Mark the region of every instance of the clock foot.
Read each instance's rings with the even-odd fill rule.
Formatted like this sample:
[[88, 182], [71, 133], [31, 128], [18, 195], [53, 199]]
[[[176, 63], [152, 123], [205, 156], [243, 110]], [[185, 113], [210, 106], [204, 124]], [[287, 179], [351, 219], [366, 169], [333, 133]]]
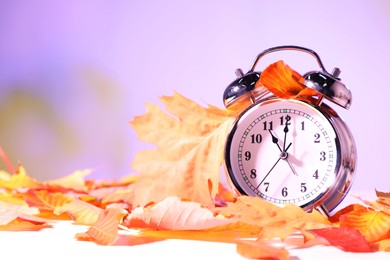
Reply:
[[330, 216], [330, 214], [327, 208], [323, 205], [320, 205], [315, 208], [315, 209], [321, 213], [323, 215], [329, 218]]

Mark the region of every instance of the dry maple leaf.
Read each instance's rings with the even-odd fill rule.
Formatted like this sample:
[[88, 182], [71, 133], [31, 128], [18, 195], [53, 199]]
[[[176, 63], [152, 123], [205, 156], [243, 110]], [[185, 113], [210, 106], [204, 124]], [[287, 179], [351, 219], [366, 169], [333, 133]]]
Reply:
[[54, 210], [54, 209], [62, 206], [72, 201], [73, 199], [59, 192], [55, 192], [51, 193], [46, 190], [41, 190], [37, 191], [35, 190], [31, 190], [33, 191], [29, 191], [25, 197], [25, 200], [30, 204], [28, 205], [37, 207], [42, 210]]
[[382, 212], [373, 210], [373, 209], [366, 208], [363, 210], [355, 210], [340, 216], [340, 227], [349, 227], [359, 231], [367, 240], [369, 242], [375, 242], [379, 241], [383, 239], [390, 238], [390, 216]]
[[5, 225], [12, 221], [20, 216], [34, 215], [39, 214], [39, 212], [38, 208], [33, 207], [29, 207], [27, 204], [23, 205], [19, 204], [13, 204], [0, 201], [0, 225]]
[[0, 188], [2, 188], [10, 190], [14, 190], [22, 188], [34, 188], [32, 189], [39, 188], [45, 188], [45, 185], [42, 184], [38, 182], [33, 178], [27, 175], [25, 168], [20, 164], [19, 164], [18, 168], [15, 173], [10, 176], [9, 180], [1, 180], [0, 178]]
[[118, 238], [118, 226], [123, 216], [123, 211], [119, 208], [112, 207], [114, 208], [109, 208], [105, 210], [100, 213], [96, 222], [89, 228], [87, 232], [81, 233], [76, 234], [76, 238], [83, 240], [88, 239], [98, 244], [103, 245], [111, 245], [115, 243]]
[[53, 214], [59, 215], [65, 212], [66, 212], [72, 216], [76, 224], [93, 225], [98, 220], [99, 214], [104, 210], [100, 208], [88, 203], [81, 200], [75, 199], [74, 200], [68, 203], [61, 206], [55, 208], [53, 212], [55, 213]]
[[378, 198], [376, 201], [372, 201], [370, 204], [375, 210], [384, 212], [385, 213], [390, 216], [390, 192], [385, 192], [377, 191], [376, 189], [376, 194]]
[[45, 184], [52, 186], [61, 186], [59, 187], [75, 190], [83, 191], [87, 189], [86, 185], [85, 184], [85, 176], [89, 175], [92, 171], [91, 169], [87, 169], [83, 170], [78, 170], [67, 176], [57, 179], [46, 182]]
[[234, 222], [233, 220], [221, 217], [216, 217], [213, 212], [208, 209], [203, 207], [198, 203], [187, 201], [183, 201], [177, 197], [168, 197], [162, 201], [149, 206], [136, 208], [127, 216], [126, 221], [128, 228], [150, 228], [159, 229], [182, 230], [196, 230], [207, 229], [228, 224]]
[[0, 231], [38, 231], [44, 228], [51, 228], [52, 226], [46, 223], [38, 223], [38, 224], [33, 222], [16, 219], [13, 220], [6, 225], [0, 225]]
[[332, 227], [328, 228], [312, 230], [310, 231], [324, 238], [329, 241], [330, 245], [337, 247], [345, 251], [352, 252], [372, 252], [372, 249], [365, 238], [360, 233], [360, 232], [355, 229], [346, 227]]
[[318, 94], [318, 92], [314, 90], [303, 85], [304, 78], [300, 74], [293, 70], [281, 60], [270, 65], [261, 73], [260, 78], [256, 83], [255, 86], [258, 87], [262, 85], [264, 86], [276, 96], [280, 98], [294, 98], [298, 96], [313, 96]]
[[247, 258], [254, 259], [268, 259], [289, 260], [289, 253], [284, 247], [275, 245], [276, 244], [272, 241], [259, 240], [253, 241], [244, 240], [237, 243], [237, 252], [241, 255]]
[[145, 205], [151, 202], [158, 202], [170, 196], [177, 196], [181, 198], [206, 204], [210, 204], [218, 191], [220, 169], [223, 159], [223, 152], [227, 134], [234, 120], [231, 111], [219, 109], [215, 107], [205, 108], [177, 93], [173, 95], [160, 97], [166, 108], [166, 113], [156, 105], [147, 104], [147, 110], [144, 115], [135, 117], [131, 124], [140, 140], [157, 145], [156, 149], [142, 151], [137, 154], [131, 166], [142, 175], [135, 184], [134, 195], [134, 205]]
[[290, 204], [285, 204], [283, 208], [257, 197], [242, 196], [237, 198], [237, 201], [233, 203], [227, 203], [227, 206], [214, 209], [215, 213], [220, 214], [240, 222], [258, 226], [262, 228], [262, 231], [259, 237], [266, 238], [273, 238], [277, 237], [282, 239], [286, 238], [293, 233], [299, 230], [305, 229], [320, 228], [329, 226], [330, 224], [326, 217], [322, 216], [319, 212], [315, 211], [308, 213], [298, 206]]
[[386, 240], [382, 240], [374, 244], [377, 248], [378, 251], [390, 252], [390, 239], [384, 239]]

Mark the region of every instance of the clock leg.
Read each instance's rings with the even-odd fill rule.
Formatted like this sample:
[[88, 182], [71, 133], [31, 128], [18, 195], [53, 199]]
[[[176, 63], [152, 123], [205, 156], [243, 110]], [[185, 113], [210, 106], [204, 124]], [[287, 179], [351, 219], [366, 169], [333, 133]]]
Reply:
[[329, 218], [330, 216], [330, 214], [327, 208], [323, 205], [320, 205], [316, 207], [317, 212], [318, 211], [323, 215]]

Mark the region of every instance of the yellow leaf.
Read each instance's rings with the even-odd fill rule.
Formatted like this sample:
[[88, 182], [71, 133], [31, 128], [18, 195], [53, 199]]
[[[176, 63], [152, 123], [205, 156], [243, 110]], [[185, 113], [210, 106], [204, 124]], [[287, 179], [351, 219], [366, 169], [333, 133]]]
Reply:
[[362, 210], [356, 211], [352, 211], [340, 217], [340, 226], [353, 228], [359, 231], [366, 238], [368, 242], [376, 242], [383, 239], [390, 238], [390, 216], [382, 212], [366, 208], [363, 212]]
[[309, 213], [305, 212], [302, 208], [291, 204], [286, 204], [282, 207], [277, 206], [269, 202], [257, 197], [242, 196], [237, 198], [237, 201], [233, 203], [227, 203], [227, 207], [221, 207], [214, 210], [217, 213], [244, 223], [261, 227], [262, 231], [259, 237], [266, 238], [273, 238], [277, 237], [283, 239], [287, 237], [298, 230], [305, 229], [320, 228], [325, 227], [330, 225], [329, 220], [316, 211]]
[[85, 176], [89, 175], [92, 171], [91, 169], [88, 169], [84, 170], [78, 170], [69, 175], [62, 178], [57, 179], [53, 180], [47, 182], [48, 185], [55, 185], [70, 189], [84, 191], [82, 190], [86, 190], [85, 181]]
[[[231, 111], [218, 109], [214, 107], [205, 108], [175, 92], [172, 97], [161, 97], [162, 102], [166, 105], [167, 113], [155, 105], [148, 104], [146, 114], [134, 118], [130, 124], [137, 133], [140, 140], [157, 145], [156, 149], [142, 151], [137, 154], [131, 166], [142, 175], [135, 184], [134, 195], [134, 206], [147, 204], [151, 202], [158, 202], [170, 196], [176, 196], [193, 201], [209, 204], [218, 192], [220, 168], [223, 158], [223, 152], [227, 134], [234, 119]], [[211, 182], [211, 190], [208, 183]]]
[[21, 165], [20, 164], [17, 170], [14, 174], [13, 173], [9, 179], [10, 180], [4, 180], [0, 179], [0, 188], [3, 188], [11, 190], [15, 190], [19, 188], [32, 188], [30, 189], [38, 188], [42, 188], [45, 186], [38, 182], [34, 179], [27, 175], [25, 168]]
[[379, 248], [377, 248], [379, 251], [390, 252], [390, 238], [388, 239], [382, 240], [378, 242], [375, 245]]

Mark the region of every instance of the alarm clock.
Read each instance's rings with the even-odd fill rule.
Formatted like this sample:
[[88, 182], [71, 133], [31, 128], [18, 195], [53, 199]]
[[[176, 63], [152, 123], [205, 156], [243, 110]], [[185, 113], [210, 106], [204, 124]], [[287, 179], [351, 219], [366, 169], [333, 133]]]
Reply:
[[[297, 205], [309, 212], [315, 209], [327, 216], [334, 210], [345, 197], [350, 189], [354, 179], [357, 159], [356, 146], [351, 132], [347, 125], [333, 109], [326, 103], [335, 104], [345, 109], [350, 108], [352, 97], [351, 93], [341, 81], [339, 77], [340, 69], [336, 68], [330, 73], [326, 71], [318, 54], [310, 49], [298, 46], [277, 46], [261, 52], [256, 58], [250, 70], [245, 75], [241, 69], [236, 70], [237, 79], [230, 84], [226, 89], [223, 96], [225, 106], [229, 108], [241, 104], [249, 104], [237, 118], [230, 129], [226, 142], [224, 156], [225, 166], [229, 182], [237, 196], [243, 195], [256, 196], [275, 204], [282, 205], [288, 203]], [[258, 83], [262, 71], [255, 71], [256, 66], [260, 59], [266, 55], [278, 51], [299, 51], [312, 56], [317, 62], [320, 69], [311, 71], [303, 75], [305, 86], [315, 90], [315, 96], [286, 99], [275, 96], [264, 86]]]

